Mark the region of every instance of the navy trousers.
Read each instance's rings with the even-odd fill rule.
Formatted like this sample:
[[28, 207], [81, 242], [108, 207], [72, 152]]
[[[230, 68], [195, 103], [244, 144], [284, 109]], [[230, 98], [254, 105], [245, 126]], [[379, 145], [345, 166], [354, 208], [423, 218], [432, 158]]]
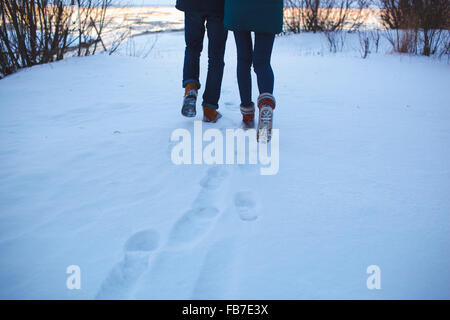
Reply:
[[200, 55], [202, 51], [205, 32], [207, 32], [208, 40], [208, 70], [202, 105], [217, 109], [220, 96], [224, 67], [224, 55], [228, 31], [224, 28], [223, 21], [223, 16], [194, 12], [185, 12], [185, 38], [186, 44], [183, 73], [183, 88], [187, 83], [192, 82], [196, 83], [199, 89], [201, 85], [199, 80], [200, 66]]
[[270, 63], [275, 35], [276, 34], [255, 32], [255, 42], [253, 47], [252, 39], [250, 31], [234, 31], [234, 35], [237, 49], [237, 76], [241, 102], [242, 106], [249, 106], [252, 102], [252, 91], [251, 68], [252, 64], [257, 77], [258, 88], [260, 93], [268, 93], [273, 94], [274, 86], [274, 74]]

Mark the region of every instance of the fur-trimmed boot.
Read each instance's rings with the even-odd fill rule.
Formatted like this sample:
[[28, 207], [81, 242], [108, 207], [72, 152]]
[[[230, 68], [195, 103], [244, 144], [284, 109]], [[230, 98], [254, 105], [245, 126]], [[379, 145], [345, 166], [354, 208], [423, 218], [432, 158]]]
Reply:
[[240, 110], [242, 115], [242, 121], [244, 129], [253, 129], [255, 125], [254, 119], [255, 115], [255, 106], [253, 102], [249, 105], [245, 106], [241, 104], [240, 106]]

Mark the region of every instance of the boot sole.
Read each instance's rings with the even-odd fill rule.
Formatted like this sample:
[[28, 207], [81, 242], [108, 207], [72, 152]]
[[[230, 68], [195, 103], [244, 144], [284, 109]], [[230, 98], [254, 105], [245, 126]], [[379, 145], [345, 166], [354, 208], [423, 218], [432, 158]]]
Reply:
[[203, 119], [203, 122], [208, 123], [216, 123], [222, 116], [222, 114], [218, 112], [217, 115], [216, 119], [214, 120], [208, 120], [204, 115]]
[[190, 111], [192, 110], [185, 111], [187, 110], [182, 110], [181, 113], [183, 116], [188, 117], [195, 117], [196, 115], [196, 111]]
[[273, 109], [269, 106], [264, 106], [260, 109], [259, 116], [257, 135], [257, 141], [261, 143], [266, 143], [270, 142], [271, 138], [272, 129], [273, 117]]
[[181, 111], [181, 114], [186, 117], [195, 117], [196, 115], [196, 102], [197, 98], [196, 95], [189, 95], [184, 98], [184, 99]]

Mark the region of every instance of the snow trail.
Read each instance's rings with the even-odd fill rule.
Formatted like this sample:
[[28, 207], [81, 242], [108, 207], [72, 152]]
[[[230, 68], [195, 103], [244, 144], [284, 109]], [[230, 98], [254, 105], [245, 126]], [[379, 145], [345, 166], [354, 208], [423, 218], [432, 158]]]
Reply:
[[151, 252], [158, 248], [159, 236], [157, 232], [153, 230], [144, 230], [132, 235], [127, 241], [124, 246], [124, 251], [125, 251], [123, 260], [116, 265], [111, 271], [103, 283], [96, 297], [98, 299], [126, 299], [130, 293], [130, 291], [142, 274], [147, 268]]
[[[228, 178], [228, 168], [221, 166], [208, 167], [205, 175], [200, 181], [200, 190], [192, 204], [192, 208], [183, 214], [175, 223], [172, 228], [166, 245], [152, 263], [143, 276], [132, 297], [139, 299], [169, 299], [181, 296], [187, 298], [195, 285], [195, 280], [198, 276], [199, 265], [203, 251], [209, 249], [197, 250], [198, 243], [207, 241], [207, 237], [222, 214], [216, 206], [222, 207], [216, 202], [225, 195], [223, 191], [226, 187], [224, 185]], [[198, 258], [192, 259], [191, 255]]]
[[[261, 176], [257, 165], [175, 165], [171, 160], [171, 132], [180, 128], [193, 132], [193, 119], [181, 118], [180, 111], [183, 91], [180, 83], [184, 48], [183, 33], [160, 34], [154, 49], [147, 59], [103, 55], [70, 59], [21, 71], [0, 81], [0, 298], [35, 299], [225, 298], [248, 299], [349, 299], [449, 298], [450, 281], [449, 231], [450, 149], [449, 66], [444, 62], [421, 57], [375, 54], [363, 61], [352, 46], [360, 43], [356, 36], [344, 52], [329, 55], [321, 35], [277, 36], [272, 57], [276, 79], [275, 94], [277, 100], [274, 127], [280, 129], [280, 170], [275, 176]], [[235, 129], [240, 126], [239, 97], [235, 74], [236, 60], [234, 43], [231, 36], [227, 46], [226, 63], [220, 109], [224, 117], [216, 124], [204, 124], [202, 128]], [[367, 267], [376, 264], [382, 271], [381, 290], [370, 290], [366, 287]], [[66, 267], [77, 264], [81, 271], [81, 291], [66, 288]], [[207, 59], [202, 59], [202, 81], [205, 76]], [[253, 97], [258, 95], [254, 76]], [[138, 37], [136, 41], [148, 41], [148, 37]]]

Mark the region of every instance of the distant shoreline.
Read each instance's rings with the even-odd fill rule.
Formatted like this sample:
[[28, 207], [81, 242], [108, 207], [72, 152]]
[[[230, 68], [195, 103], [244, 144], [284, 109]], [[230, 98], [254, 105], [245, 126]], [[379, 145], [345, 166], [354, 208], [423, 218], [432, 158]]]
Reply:
[[120, 8], [124, 9], [129, 8], [175, 8], [175, 5], [141, 5], [135, 4], [137, 5], [110, 5], [109, 8]]
[[[128, 25], [132, 31], [131, 36], [156, 33], [180, 31], [184, 30], [184, 13], [176, 8], [174, 5], [147, 5], [134, 4], [130, 5], [116, 5], [112, 6], [107, 9], [107, 16], [114, 21], [114, 25]], [[350, 9], [344, 23], [360, 22], [363, 27], [370, 28], [380, 29], [380, 10], [364, 9], [360, 11], [357, 9]], [[289, 28], [291, 22], [294, 26], [302, 9], [290, 8], [284, 8], [284, 20], [285, 28]], [[338, 19], [339, 15], [334, 13], [336, 9], [324, 9], [319, 11], [319, 15], [323, 14], [332, 20]], [[331, 10], [331, 15], [326, 11]]]

